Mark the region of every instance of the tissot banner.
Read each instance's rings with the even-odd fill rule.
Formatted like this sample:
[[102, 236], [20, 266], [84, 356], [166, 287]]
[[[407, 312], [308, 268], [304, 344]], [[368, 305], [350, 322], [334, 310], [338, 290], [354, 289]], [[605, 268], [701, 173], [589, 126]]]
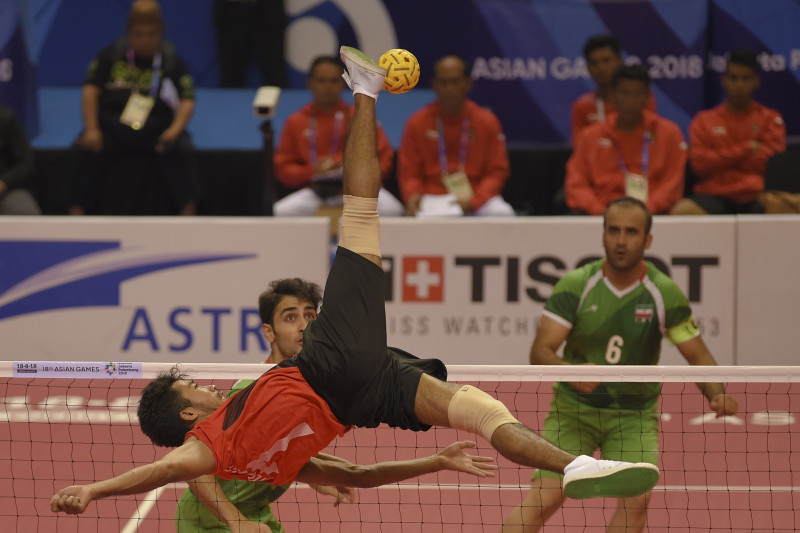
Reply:
[[[299, 276], [324, 284], [331, 261], [328, 219], [295, 219], [288, 221], [253, 219], [32, 218], [3, 220], [0, 233], [0, 360], [38, 362], [90, 361], [227, 362], [258, 363], [268, 356], [257, 312], [257, 295], [276, 277]], [[451, 364], [526, 364], [543, 306], [557, 280], [582, 263], [604, 255], [600, 217], [526, 218], [510, 220], [442, 220], [382, 219], [382, 239], [388, 342], [421, 356], [436, 356]], [[655, 217], [648, 259], [671, 276], [688, 298], [703, 338], [720, 364], [794, 364], [800, 336], [793, 309], [800, 296], [796, 273], [800, 247], [800, 220], [796, 217], [719, 217], [703, 218]], [[679, 352], [665, 342], [661, 363], [684, 364]]]
[[[389, 342], [421, 356], [436, 356], [448, 363], [467, 364], [527, 364], [529, 352], [544, 305], [554, 285], [565, 273], [589, 260], [603, 256], [601, 218], [588, 217], [579, 219], [526, 218], [510, 221], [468, 219], [419, 224], [412, 220], [382, 220], [382, 245], [387, 284], [387, 323]], [[692, 221], [690, 238], [684, 221], [657, 217], [653, 230], [653, 243], [647, 258], [668, 273], [687, 296], [705, 340], [720, 364], [735, 364], [735, 220], [732, 216]], [[660, 362], [667, 364], [685, 363], [678, 351], [665, 341]]]
[[740, 216], [738, 225], [737, 298], [737, 365], [797, 365], [800, 342], [800, 329], [797, 318], [800, 299], [800, 216]]

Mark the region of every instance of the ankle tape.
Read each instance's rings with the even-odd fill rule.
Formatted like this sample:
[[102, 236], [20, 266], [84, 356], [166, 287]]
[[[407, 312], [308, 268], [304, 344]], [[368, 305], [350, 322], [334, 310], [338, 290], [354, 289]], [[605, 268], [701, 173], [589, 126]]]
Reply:
[[378, 199], [343, 195], [343, 212], [341, 220], [341, 231], [340, 246], [360, 254], [369, 254], [381, 257], [380, 246], [380, 225], [377, 211]]

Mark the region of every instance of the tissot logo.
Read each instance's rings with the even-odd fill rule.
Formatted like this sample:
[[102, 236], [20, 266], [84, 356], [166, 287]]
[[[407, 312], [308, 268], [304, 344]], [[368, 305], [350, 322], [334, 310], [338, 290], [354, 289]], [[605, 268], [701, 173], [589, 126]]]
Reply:
[[402, 262], [402, 300], [409, 302], [442, 302], [444, 298], [444, 262], [442, 256], [405, 256]]
[[[578, 258], [573, 267], [566, 259], [557, 256], [545, 255], [524, 257], [512, 255], [457, 255], [448, 259], [449, 279], [448, 299], [466, 298], [469, 303], [479, 303], [501, 299], [510, 304], [527, 300], [542, 303], [547, 301], [555, 285], [565, 273], [574, 268], [578, 268], [598, 259], [598, 255]], [[395, 302], [395, 285], [399, 274], [400, 302], [443, 302], [445, 282], [445, 256], [417, 256], [383, 256], [383, 267], [385, 274], [385, 302]], [[685, 292], [690, 302], [701, 302], [703, 274], [706, 269], [720, 266], [720, 258], [716, 256], [673, 256], [669, 259], [646, 255], [645, 259], [670, 277], [673, 270], [685, 270], [687, 281]]]

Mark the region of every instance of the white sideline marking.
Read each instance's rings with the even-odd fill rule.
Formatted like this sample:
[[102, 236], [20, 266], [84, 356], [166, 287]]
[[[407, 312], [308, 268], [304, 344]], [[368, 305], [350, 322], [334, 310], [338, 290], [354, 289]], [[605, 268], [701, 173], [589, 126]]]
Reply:
[[[653, 490], [659, 492], [796, 492], [800, 492], [800, 486], [761, 486], [739, 485], [656, 485]], [[421, 484], [399, 483], [400, 484], [379, 486], [376, 490], [431, 490], [435, 491], [450, 490], [499, 490], [503, 491], [520, 490], [528, 490], [528, 485], [503, 484], [497, 485], [468, 483], [460, 484], [441, 484], [425, 483]], [[182, 482], [165, 486], [163, 489], [183, 490], [189, 486]], [[291, 485], [295, 489], [307, 489], [312, 490], [308, 484], [296, 482]]]
[[745, 423], [741, 418], [732, 415], [717, 417], [716, 413], [710, 412], [712, 413], [706, 413], [697, 417], [691, 418], [688, 423], [693, 426], [707, 424], [725, 424], [729, 423], [733, 425], [744, 425]]
[[[652, 490], [658, 492], [784, 492], [800, 492], [800, 486], [733, 486], [717, 485], [713, 486], [691, 485], [656, 485]], [[499, 485], [477, 484], [423, 484], [417, 485], [406, 484], [378, 486], [377, 490], [433, 490], [439, 491], [456, 490], [487, 490], [514, 491], [527, 490], [529, 486], [525, 486], [510, 484]], [[296, 488], [308, 488], [298, 484]]]
[[138, 529], [140, 522], [144, 520], [155, 505], [163, 492], [168, 489], [181, 490], [189, 486], [185, 483], [172, 483], [148, 492], [141, 503], [137, 508], [134, 514], [120, 531], [120, 533], [135, 533]]
[[[800, 486], [735, 486], [715, 485], [711, 486], [693, 485], [656, 485], [652, 490], [656, 492], [800, 492]], [[437, 491], [468, 490], [513, 491], [518, 492], [527, 491], [528, 486], [509, 484], [496, 485], [482, 484], [402, 484], [378, 486], [376, 490], [386, 490]], [[134, 514], [120, 531], [120, 533], [136, 533], [140, 523], [144, 520], [165, 490], [184, 491], [188, 486], [185, 482], [170, 484], [147, 493], [142, 502]], [[293, 489], [312, 490], [309, 485], [296, 482], [291, 485]]]

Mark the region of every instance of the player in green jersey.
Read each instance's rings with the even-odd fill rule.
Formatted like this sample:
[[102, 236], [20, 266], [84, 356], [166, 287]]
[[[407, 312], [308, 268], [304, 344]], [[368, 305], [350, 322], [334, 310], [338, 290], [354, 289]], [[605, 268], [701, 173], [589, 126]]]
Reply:
[[[652, 216], [644, 203], [626, 196], [611, 202], [604, 213], [603, 242], [607, 258], [590, 263], [567, 274], [556, 285], [546, 304], [530, 353], [530, 364], [653, 365], [658, 363], [662, 337], [666, 336], [691, 365], [716, 365], [715, 360], [705, 345], [693, 320], [687, 299], [672, 280], [652, 265], [644, 262], [644, 254], [652, 242]], [[657, 401], [660, 390], [660, 383], [556, 383], [551, 407], [540, 435], [570, 453], [590, 455], [599, 448], [604, 459], [658, 463], [658, 422]], [[533, 533], [564, 503], [561, 475], [537, 470], [525, 501], [509, 515], [503, 528], [504, 533]], [[607, 531], [641, 532], [646, 524], [648, 494], [621, 499]], [[717, 417], [736, 414], [738, 407], [736, 399], [726, 393], [720, 383], [697, 383]], [[563, 359], [555, 352], [565, 342]]]
[[[284, 529], [273, 513], [270, 504], [284, 493], [290, 485], [275, 486], [265, 482], [251, 482], [235, 479], [225, 480], [207, 474], [189, 482], [190, 488], [185, 491], [178, 503], [176, 510], [176, 533], [223, 533], [233, 531], [254, 531], [284, 533]], [[263, 323], [262, 328], [265, 337], [270, 345], [271, 351], [266, 363], [277, 364], [296, 355], [302, 347], [303, 333], [308, 322], [315, 319], [322, 295], [321, 288], [316, 284], [297, 278], [276, 280], [270, 284], [270, 288], [259, 296], [259, 313]], [[354, 501], [354, 490], [349, 487], [333, 487], [322, 485], [311, 485], [319, 493], [333, 496], [335, 504]], [[253, 380], [239, 380], [227, 395], [233, 395], [250, 384]]]

